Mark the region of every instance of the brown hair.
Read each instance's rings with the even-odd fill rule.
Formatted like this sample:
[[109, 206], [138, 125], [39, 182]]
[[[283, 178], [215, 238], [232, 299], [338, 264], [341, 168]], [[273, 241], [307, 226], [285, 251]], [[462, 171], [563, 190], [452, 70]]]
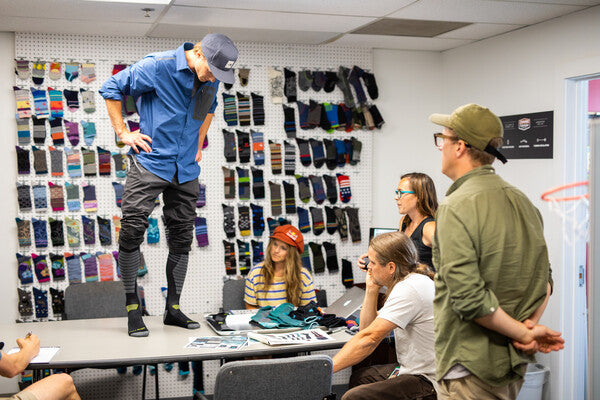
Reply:
[[[417, 208], [420, 213], [428, 217], [434, 217], [438, 206], [437, 194], [436, 193], [435, 186], [432, 180], [427, 174], [415, 172], [408, 173], [401, 176], [401, 181], [406, 178], [409, 182], [412, 190], [417, 198]], [[406, 215], [403, 219], [402, 224], [407, 227], [411, 222], [410, 216]]]
[[[489, 153], [478, 149], [472, 146], [467, 147], [467, 153], [470, 157], [474, 165], [480, 166], [485, 165], [491, 165], [494, 161], [496, 157]], [[496, 138], [492, 138], [488, 144], [490, 146], [496, 148], [502, 146], [503, 140], [500, 136]]]
[[416, 248], [413, 242], [407, 235], [402, 232], [390, 232], [375, 236], [370, 242], [369, 247], [373, 249], [377, 263], [385, 265], [392, 261], [396, 267], [393, 278], [393, 284], [388, 287], [386, 298], [389, 294], [396, 283], [403, 280], [409, 273], [419, 273], [427, 276], [433, 280], [434, 274], [427, 265], [418, 263], [418, 256]]
[[[287, 301], [295, 306], [300, 306], [300, 301], [302, 288], [301, 279], [301, 272], [302, 264], [299, 253], [296, 247], [286, 244], [288, 248], [285, 260], [284, 259], [285, 269], [284, 279], [286, 286], [286, 297]], [[271, 239], [267, 246], [264, 263], [260, 273], [263, 275], [264, 288], [268, 291], [268, 286], [270, 286], [274, 278], [275, 266], [271, 258], [271, 249], [273, 241]]]

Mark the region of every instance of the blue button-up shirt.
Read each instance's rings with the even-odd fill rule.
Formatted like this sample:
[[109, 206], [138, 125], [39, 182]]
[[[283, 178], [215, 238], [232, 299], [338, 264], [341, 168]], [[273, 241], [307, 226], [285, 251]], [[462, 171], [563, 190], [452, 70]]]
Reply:
[[103, 85], [100, 94], [106, 99], [121, 100], [124, 95], [135, 96], [140, 117], [140, 132], [152, 138], [152, 152], [148, 153], [141, 150], [137, 157], [138, 161], [148, 170], [161, 178], [170, 182], [176, 174], [180, 184], [196, 179], [200, 172], [200, 168], [194, 160], [198, 150], [199, 130], [207, 114], [213, 113], [217, 105], [216, 95], [219, 82], [200, 82], [193, 71], [189, 68], [184, 51], [193, 49], [194, 44], [186, 42], [177, 49], [148, 55], [141, 60], [109, 78]]

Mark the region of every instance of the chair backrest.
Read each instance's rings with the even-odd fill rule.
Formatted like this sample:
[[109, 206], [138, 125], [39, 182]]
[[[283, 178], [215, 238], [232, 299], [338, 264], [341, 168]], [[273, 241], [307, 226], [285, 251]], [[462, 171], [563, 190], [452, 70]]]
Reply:
[[321, 354], [314, 355], [275, 359], [249, 360], [235, 361], [224, 364], [218, 371], [215, 384], [214, 400], [236, 400], [240, 399], [251, 400], [277, 399], [296, 400], [320, 400], [331, 394], [332, 384], [332, 361], [329, 356]]
[[231, 310], [235, 310], [244, 309], [245, 305], [243, 299], [244, 295], [245, 281], [247, 281], [244, 278], [240, 279], [229, 279], [224, 281], [223, 288], [222, 306], [224, 311]]
[[127, 312], [125, 306], [125, 292], [121, 281], [107, 281], [105, 282], [90, 282], [78, 284], [72, 284], [67, 287], [65, 291], [65, 319], [85, 319], [100, 318], [123, 317], [127, 316]]

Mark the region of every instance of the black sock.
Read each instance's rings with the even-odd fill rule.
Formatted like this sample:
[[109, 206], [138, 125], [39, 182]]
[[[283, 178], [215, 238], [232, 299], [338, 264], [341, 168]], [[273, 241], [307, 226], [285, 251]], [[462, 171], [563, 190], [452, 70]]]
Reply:
[[224, 256], [226, 271], [226, 275], [236, 275], [236, 267], [235, 250], [234, 243], [223, 240], [224, 250]]
[[255, 199], [265, 199], [265, 188], [264, 183], [263, 170], [258, 168], [251, 167], [252, 177], [252, 188], [253, 194]]
[[337, 178], [333, 176], [327, 175], [323, 175], [323, 178], [325, 182], [326, 188], [326, 194], [327, 198], [331, 204], [335, 204], [337, 200], [338, 195], [337, 184]]
[[238, 147], [238, 152], [240, 163], [249, 163], [251, 154], [250, 143], [250, 134], [247, 132], [236, 130]]
[[190, 329], [196, 329], [200, 326], [198, 322], [190, 320], [180, 309], [179, 302], [180, 296], [187, 271], [189, 255], [186, 253], [173, 253], [169, 252], [166, 271], [168, 288], [166, 307], [163, 321], [165, 325], [172, 325]]
[[336, 216], [338, 227], [338, 231], [340, 235], [340, 239], [343, 240], [347, 240], [348, 236], [348, 226], [347, 222], [346, 215], [344, 212], [344, 210], [338, 207], [334, 207], [334, 211]]
[[348, 288], [352, 287], [354, 283], [352, 267], [352, 263], [348, 260], [346, 259], [342, 259], [342, 282], [345, 287]]
[[325, 206], [326, 218], [326, 228], [328, 233], [330, 234], [334, 234], [337, 230], [337, 219], [335, 215], [335, 212], [333, 208], [328, 206]]
[[325, 162], [325, 154], [322, 141], [316, 139], [310, 138], [309, 141], [312, 151], [313, 156], [313, 160], [315, 168], [320, 168]]
[[360, 224], [358, 214], [358, 208], [346, 207], [345, 210], [349, 221], [348, 225], [352, 242], [355, 243], [360, 242], [361, 240]]
[[334, 143], [333, 141], [328, 139], [324, 139], [323, 142], [325, 146], [326, 154], [326, 165], [329, 170], [334, 170], [337, 166], [337, 155]]
[[285, 210], [286, 214], [296, 214], [295, 193], [295, 185], [286, 181], [283, 181], [284, 192], [285, 196]]
[[325, 262], [323, 256], [321, 245], [317, 243], [311, 242], [310, 241], [309, 246], [313, 255], [313, 267], [315, 273], [319, 273], [324, 272], [325, 268]]
[[323, 247], [325, 248], [326, 258], [326, 262], [327, 268], [329, 272], [335, 272], [339, 270], [339, 268], [335, 243], [328, 242], [324, 242]]
[[309, 183], [309, 179], [301, 175], [295, 175], [298, 184], [299, 190], [299, 197], [303, 203], [309, 203], [311, 197]]
[[236, 142], [234, 133], [223, 129], [222, 131], [224, 139], [224, 152], [225, 160], [228, 162], [236, 163]]
[[324, 227], [323, 213], [321, 208], [313, 207], [309, 207], [310, 210], [312, 222], [313, 234], [318, 235], [319, 235], [324, 232], [325, 225]]
[[302, 165], [307, 167], [310, 166], [311, 162], [311, 157], [308, 142], [306, 139], [296, 138], [296, 140], [299, 150], [299, 154], [300, 160]]
[[296, 132], [295, 113], [294, 108], [286, 106], [285, 104], [282, 104], [284, 116], [284, 130], [288, 139], [292, 139], [296, 138]]
[[142, 311], [137, 293], [137, 273], [141, 261], [139, 248], [132, 251], [128, 251], [120, 247], [119, 252], [118, 261], [126, 296], [126, 304], [128, 319], [128, 335], [134, 337], [143, 337], [148, 336], [149, 332], [144, 323], [142, 317]]
[[285, 79], [284, 88], [284, 92], [288, 103], [296, 102], [297, 98], [297, 91], [296, 74], [294, 71], [284, 68], [284, 75]]

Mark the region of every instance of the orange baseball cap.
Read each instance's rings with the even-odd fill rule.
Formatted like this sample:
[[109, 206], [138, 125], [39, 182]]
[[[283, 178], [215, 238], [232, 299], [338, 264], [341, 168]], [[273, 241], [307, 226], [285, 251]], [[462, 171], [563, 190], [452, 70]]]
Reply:
[[269, 236], [270, 238], [277, 239], [289, 245], [297, 248], [301, 255], [304, 251], [304, 241], [302, 233], [295, 227], [291, 225], [287, 224], [275, 228], [273, 235]]

